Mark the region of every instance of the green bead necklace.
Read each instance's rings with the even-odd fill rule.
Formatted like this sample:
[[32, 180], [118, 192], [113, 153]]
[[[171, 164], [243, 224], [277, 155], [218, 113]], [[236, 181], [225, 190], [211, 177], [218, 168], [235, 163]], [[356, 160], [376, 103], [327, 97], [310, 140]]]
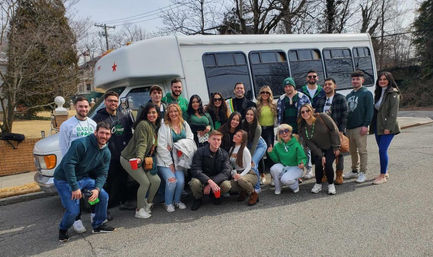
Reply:
[[309, 136], [307, 128], [307, 126], [305, 126], [305, 130], [306, 138], [309, 140], [313, 137], [315, 128], [315, 122], [312, 123], [312, 128], [310, 136]]

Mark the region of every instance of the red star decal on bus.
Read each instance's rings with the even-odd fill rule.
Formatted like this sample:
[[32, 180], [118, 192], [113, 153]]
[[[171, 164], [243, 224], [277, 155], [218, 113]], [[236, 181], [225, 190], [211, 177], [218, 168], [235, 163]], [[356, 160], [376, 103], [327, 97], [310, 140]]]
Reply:
[[100, 64], [97, 68], [98, 71], [101, 70], [101, 67]]
[[112, 70], [113, 72], [117, 70], [117, 66], [115, 62], [114, 63], [112, 67]]

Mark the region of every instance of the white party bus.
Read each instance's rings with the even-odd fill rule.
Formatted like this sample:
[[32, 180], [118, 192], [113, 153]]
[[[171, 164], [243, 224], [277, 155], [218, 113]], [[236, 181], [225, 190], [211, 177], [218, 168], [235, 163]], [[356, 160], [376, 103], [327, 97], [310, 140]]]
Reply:
[[[333, 77], [336, 81], [339, 93], [347, 94], [351, 88], [350, 72], [361, 69], [365, 74], [365, 85], [371, 90], [377, 77], [374, 54], [370, 36], [366, 34], [288, 34], [286, 35], [220, 35], [198, 36], [173, 36], [154, 38], [133, 43], [111, 52], [101, 58], [95, 65], [94, 83], [97, 88], [104, 90], [115, 90], [130, 103], [129, 107], [135, 110], [150, 99], [149, 88], [155, 84], [161, 85], [166, 93], [170, 91], [170, 81], [174, 78], [180, 78], [183, 83], [183, 96], [188, 99], [194, 94], [200, 95], [204, 103], [207, 103], [211, 93], [221, 92], [225, 98], [232, 96], [233, 88], [236, 82], [244, 82], [246, 95], [250, 99], [255, 99], [261, 86], [268, 85], [272, 88], [275, 97], [283, 93], [282, 81], [289, 76], [293, 77], [298, 88], [305, 84], [308, 70], [316, 70], [321, 85], [325, 77]], [[39, 171], [35, 176], [35, 180], [44, 191], [53, 191], [53, 182], [52, 178], [55, 167], [60, 163], [62, 157], [58, 145], [58, 136], [54, 135], [38, 141], [34, 149], [35, 162]], [[98, 109], [104, 108], [102, 100], [96, 104], [91, 113], [90, 118]], [[50, 165], [44, 160], [53, 160], [57, 160]]]

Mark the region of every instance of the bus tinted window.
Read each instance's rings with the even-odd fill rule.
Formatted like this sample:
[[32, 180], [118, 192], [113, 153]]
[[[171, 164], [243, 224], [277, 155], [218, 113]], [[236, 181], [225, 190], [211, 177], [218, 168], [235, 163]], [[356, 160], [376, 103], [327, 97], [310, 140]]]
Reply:
[[127, 97], [129, 104], [129, 108], [133, 110], [138, 110], [138, 108], [142, 105], [146, 104], [150, 99], [150, 87], [138, 87], [140, 88], [135, 88], [130, 91], [127, 95]]
[[363, 71], [365, 75], [365, 80], [364, 85], [373, 85], [374, 83], [374, 75], [372, 62], [370, 50], [368, 47], [355, 47], [354, 49], [353, 47], [354, 63], [355, 69]]
[[300, 49], [296, 50], [289, 50], [289, 60], [291, 75], [294, 79], [298, 89], [302, 87], [306, 82], [307, 72], [311, 70], [315, 70], [319, 77], [318, 84], [323, 84], [324, 78], [324, 72], [321, 57], [320, 51], [316, 49]]
[[285, 93], [281, 84], [284, 79], [289, 76], [289, 71], [286, 56], [283, 51], [271, 50], [267, 50], [265, 51], [253, 51], [249, 53], [249, 57], [251, 65], [252, 76], [253, 76], [254, 89], [257, 97], [260, 87], [266, 85], [270, 86], [275, 96]]
[[[250, 76], [245, 54], [238, 52], [225, 52], [221, 53], [205, 53], [202, 58], [203, 62], [208, 90], [209, 95], [215, 92], [221, 92], [224, 98], [233, 97], [233, 89], [236, 82], [240, 82], [244, 83], [247, 98], [252, 99], [252, 90], [250, 82]], [[216, 62], [215, 66], [207, 66], [207, 61], [210, 57], [208, 56], [212, 56], [215, 58]]]
[[353, 67], [350, 49], [345, 49], [339, 48], [329, 49], [329, 48], [323, 50], [324, 61], [326, 69], [327, 77], [331, 77], [335, 79], [339, 89], [344, 89], [351, 88], [351, 79], [350, 74], [354, 71]]

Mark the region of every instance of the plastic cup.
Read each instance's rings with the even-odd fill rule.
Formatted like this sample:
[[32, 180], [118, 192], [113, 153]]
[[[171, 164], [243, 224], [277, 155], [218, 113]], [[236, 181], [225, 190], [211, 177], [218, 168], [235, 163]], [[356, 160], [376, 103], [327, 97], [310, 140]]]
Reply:
[[217, 191], [212, 192], [214, 193], [215, 198], [220, 198], [221, 194], [221, 191], [219, 190]]
[[131, 169], [133, 170], [137, 170], [138, 168], [138, 158], [133, 158], [129, 160], [130, 166], [131, 164]]

